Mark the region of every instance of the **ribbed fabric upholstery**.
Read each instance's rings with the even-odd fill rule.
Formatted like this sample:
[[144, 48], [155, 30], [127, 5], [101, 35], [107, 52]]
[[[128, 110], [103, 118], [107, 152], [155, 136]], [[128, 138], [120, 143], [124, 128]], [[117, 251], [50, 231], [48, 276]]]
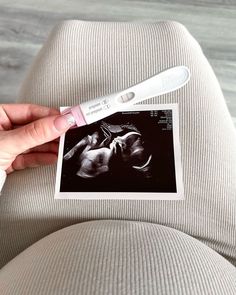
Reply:
[[155, 224], [127, 221], [114, 221], [109, 220], [86, 222], [70, 226], [46, 237], [38, 242], [15, 258], [0, 271], [0, 295], [22, 295], [35, 294], [39, 295], [58, 294], [102, 294], [123, 295], [154, 294], [176, 294], [223, 295], [236, 294], [236, 268], [220, 255], [202, 243], [174, 229]]
[[[68, 225], [88, 220], [105, 219], [117, 219], [143, 221], [164, 225], [178, 230], [198, 239], [236, 265], [236, 133], [217, 80], [199, 45], [182, 25], [174, 22], [165, 22], [154, 24], [114, 23], [68, 21], [57, 26], [52, 32], [36, 59], [23, 85], [20, 96], [20, 101], [30, 102], [53, 106], [71, 105], [127, 87], [171, 66], [183, 64], [190, 68], [192, 75], [191, 80], [187, 86], [173, 93], [152, 99], [148, 103], [179, 103], [180, 127], [180, 136], [185, 194], [186, 199], [182, 201], [124, 201], [104, 200], [90, 201], [68, 200], [53, 200], [56, 167], [44, 167], [12, 173], [8, 178], [0, 198], [1, 246], [1, 265], [3, 265], [27, 247], [44, 236]], [[121, 247], [122, 239], [117, 239], [117, 248]], [[107, 231], [107, 240], [113, 234]]]

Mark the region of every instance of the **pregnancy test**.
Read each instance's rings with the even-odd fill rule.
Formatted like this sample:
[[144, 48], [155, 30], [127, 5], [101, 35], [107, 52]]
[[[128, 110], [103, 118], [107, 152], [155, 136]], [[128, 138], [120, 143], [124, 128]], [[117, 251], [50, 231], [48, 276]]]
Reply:
[[117, 112], [124, 111], [126, 107], [143, 101], [153, 97], [162, 95], [168, 93], [172, 92], [182, 87], [187, 84], [190, 79], [190, 73], [189, 69], [185, 66], [177, 66], [168, 69], [141, 82], [126, 89], [116, 93], [111, 94], [106, 96], [100, 97], [81, 103], [81, 104], [65, 110], [63, 114], [71, 113], [74, 119], [74, 125], [79, 127], [90, 124], [109, 116]]

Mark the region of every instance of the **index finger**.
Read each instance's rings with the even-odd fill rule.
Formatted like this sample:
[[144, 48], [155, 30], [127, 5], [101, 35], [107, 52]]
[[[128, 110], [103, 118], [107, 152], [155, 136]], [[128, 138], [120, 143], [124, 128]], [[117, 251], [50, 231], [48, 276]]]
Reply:
[[16, 124], [26, 124], [38, 119], [48, 116], [55, 115], [59, 115], [60, 113], [58, 109], [48, 107], [34, 104], [1, 104], [0, 107], [5, 114], [13, 125]]

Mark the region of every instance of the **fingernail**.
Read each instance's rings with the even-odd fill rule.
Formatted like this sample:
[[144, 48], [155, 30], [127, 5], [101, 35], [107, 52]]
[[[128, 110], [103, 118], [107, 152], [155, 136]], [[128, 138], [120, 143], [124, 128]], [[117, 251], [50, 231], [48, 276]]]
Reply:
[[56, 128], [59, 132], [66, 130], [70, 127], [75, 125], [76, 123], [74, 118], [71, 113], [60, 116], [55, 119], [54, 124]]

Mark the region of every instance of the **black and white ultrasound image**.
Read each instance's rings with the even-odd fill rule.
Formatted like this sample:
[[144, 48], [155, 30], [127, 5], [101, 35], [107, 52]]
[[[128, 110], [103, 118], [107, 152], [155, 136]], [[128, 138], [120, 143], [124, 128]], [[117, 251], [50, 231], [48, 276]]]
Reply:
[[154, 110], [152, 111], [134, 111], [120, 112], [112, 115], [104, 119], [89, 125], [69, 130], [65, 136], [62, 167], [60, 192], [150, 192], [157, 193], [161, 192], [172, 193], [176, 193], [176, 183], [174, 159], [173, 130], [172, 110]]

